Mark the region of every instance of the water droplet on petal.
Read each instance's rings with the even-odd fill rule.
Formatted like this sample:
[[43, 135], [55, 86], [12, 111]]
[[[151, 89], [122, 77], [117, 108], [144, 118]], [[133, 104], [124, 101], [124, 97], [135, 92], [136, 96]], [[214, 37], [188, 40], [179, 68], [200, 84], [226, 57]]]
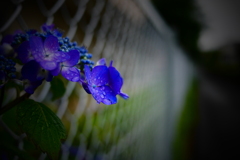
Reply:
[[107, 95], [106, 94], [103, 90], [103, 95]]
[[102, 97], [100, 98], [104, 98], [104, 95], [103, 94], [99, 95]]

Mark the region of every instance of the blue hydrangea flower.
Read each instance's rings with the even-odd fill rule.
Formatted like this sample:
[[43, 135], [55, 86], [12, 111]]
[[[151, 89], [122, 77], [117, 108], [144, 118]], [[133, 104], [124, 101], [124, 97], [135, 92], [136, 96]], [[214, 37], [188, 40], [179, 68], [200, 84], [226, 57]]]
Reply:
[[27, 93], [32, 94], [33, 94], [36, 88], [42, 84], [43, 80], [38, 80], [33, 82], [28, 80], [24, 80], [24, 89]]
[[54, 35], [58, 37], [61, 37], [62, 36], [62, 32], [60, 30], [56, 29], [55, 30], [55, 25], [53, 24], [50, 25], [44, 24], [41, 26], [42, 31], [49, 35]]
[[130, 97], [126, 94], [121, 92], [121, 88], [123, 84], [123, 79], [120, 74], [112, 64], [112, 60], [109, 67], [106, 66], [106, 64], [105, 59], [102, 59], [97, 63], [101, 65], [99, 65], [94, 67], [91, 71], [89, 66], [85, 65], [84, 67], [85, 75], [86, 82], [82, 81], [83, 88], [84, 88], [87, 93], [91, 93], [95, 100], [99, 103], [101, 102], [107, 105], [109, 105], [117, 103], [117, 100], [116, 95], [120, 95], [123, 99], [127, 99]]
[[65, 52], [59, 51], [59, 46], [57, 37], [50, 35], [43, 41], [40, 37], [34, 36], [30, 37], [29, 42], [30, 48], [32, 55], [37, 62], [41, 65], [41, 67], [47, 70], [53, 70], [57, 67], [58, 63], [66, 61], [68, 58], [69, 60], [69, 55]]
[[45, 70], [41, 67], [39, 63], [34, 60], [32, 60], [23, 65], [21, 72], [23, 81], [24, 81], [24, 89], [27, 93], [32, 94], [33, 94], [35, 89], [40, 85], [41, 85], [43, 80], [50, 81], [52, 80], [53, 76], [49, 71]]
[[77, 82], [80, 80], [80, 73], [79, 69], [74, 66], [77, 65], [78, 62], [80, 57], [80, 52], [79, 54], [78, 50], [72, 50], [68, 52], [70, 58], [66, 61], [59, 63], [56, 69], [52, 70], [51, 72], [53, 76], [57, 76], [61, 71], [62, 76], [68, 80], [70, 81]]
[[18, 52], [17, 57], [20, 61], [21, 60], [22, 63], [26, 63], [32, 60], [34, 60], [33, 56], [32, 55], [31, 49], [29, 43], [29, 41], [26, 41], [22, 42], [20, 46], [16, 49], [17, 54]]

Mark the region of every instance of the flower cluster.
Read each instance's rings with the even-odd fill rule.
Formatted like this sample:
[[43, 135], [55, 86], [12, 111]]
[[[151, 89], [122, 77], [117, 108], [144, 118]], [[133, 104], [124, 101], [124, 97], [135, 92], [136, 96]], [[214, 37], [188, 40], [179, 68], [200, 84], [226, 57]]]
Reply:
[[[42, 32], [35, 30], [29, 30], [24, 32], [18, 31], [13, 35], [9, 35], [3, 38], [0, 48], [0, 85], [4, 85], [9, 79], [15, 78], [22, 81], [24, 86], [24, 90], [28, 93], [33, 94], [35, 90], [44, 80], [51, 81], [53, 77], [60, 74], [66, 79], [73, 82], [79, 82], [87, 92], [93, 96], [98, 103], [111, 104], [115, 104], [117, 101], [116, 95], [119, 95], [125, 99], [129, 97], [120, 91], [123, 84], [123, 80], [118, 71], [113, 67], [111, 62], [109, 67], [106, 66], [105, 59], [101, 59], [98, 63], [98, 65], [93, 68], [94, 62], [90, 60], [92, 58], [92, 54], [88, 53], [87, 49], [83, 46], [80, 47], [76, 42], [70, 42], [69, 37], [62, 37], [62, 33], [60, 30], [56, 29], [54, 25], [44, 25], [41, 26]], [[16, 73], [15, 62], [17, 62], [21, 67], [19, 73]], [[10, 49], [12, 46], [11, 52], [3, 47], [7, 45]]]

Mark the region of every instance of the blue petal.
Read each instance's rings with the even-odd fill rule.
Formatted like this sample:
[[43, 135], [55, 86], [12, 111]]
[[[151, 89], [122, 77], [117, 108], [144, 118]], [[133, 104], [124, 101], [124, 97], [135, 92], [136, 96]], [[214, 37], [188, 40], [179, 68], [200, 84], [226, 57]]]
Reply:
[[39, 64], [34, 60], [33, 60], [31, 61], [30, 61], [23, 66], [21, 72], [23, 79], [28, 79], [30, 81], [37, 81], [38, 79], [38, 74], [41, 68]]
[[48, 82], [52, 81], [53, 77], [53, 76], [50, 71], [47, 71], [45, 78], [47, 82], [48, 80]]
[[90, 81], [91, 77], [91, 71], [89, 66], [87, 65], [84, 66], [85, 77], [86, 81], [90, 84], [92, 83]]
[[57, 37], [50, 35], [52, 36], [49, 36], [45, 39], [44, 44], [45, 52], [50, 54], [56, 52], [54, 51], [58, 51], [59, 46], [58, 39]]
[[110, 66], [109, 69], [110, 81], [109, 86], [111, 86], [111, 87], [116, 94], [119, 94], [122, 86], [123, 84], [123, 79], [118, 71], [114, 67]]
[[21, 60], [22, 63], [26, 63], [31, 60], [33, 60], [33, 57], [31, 57], [31, 53], [30, 48], [29, 41], [25, 41], [17, 48], [16, 53], [17, 51], [17, 58]]
[[105, 58], [101, 58], [103, 59], [98, 60], [96, 64], [96, 66], [101, 65], [106, 65], [106, 61]]
[[33, 94], [36, 88], [42, 84], [42, 80], [38, 80], [40, 81], [35, 81], [33, 82], [29, 81], [28, 83], [24, 85], [24, 89], [27, 93], [32, 94]]
[[44, 32], [46, 32], [54, 30], [55, 26], [54, 24], [49, 25], [45, 24], [44, 23], [41, 27]]
[[53, 76], [56, 76], [60, 73], [61, 69], [61, 65], [62, 64], [58, 63], [56, 68], [55, 69], [50, 71]]
[[91, 93], [89, 89], [88, 84], [84, 83], [81, 83], [83, 88], [84, 88], [84, 89], [88, 94], [92, 94]]
[[109, 86], [103, 86], [99, 87], [89, 87], [89, 89], [93, 97], [97, 102], [98, 103], [102, 102], [102, 103], [107, 105], [116, 104], [117, 102], [116, 94], [115, 94]]
[[51, 70], [57, 69], [56, 68], [58, 65], [58, 63], [53, 61], [41, 61], [39, 62], [41, 66], [41, 67], [45, 69], [50, 71]]
[[36, 61], [40, 62], [40, 60], [41, 62], [43, 58], [44, 59], [45, 54], [42, 40], [41, 38], [36, 36], [32, 36], [31, 38], [30, 36], [29, 43], [30, 47], [32, 54], [32, 55]]
[[129, 98], [129, 97], [126, 93], [120, 92], [119, 95], [120, 96], [124, 99], [125, 99], [125, 100]]
[[61, 72], [63, 77], [70, 81], [74, 82], [78, 82], [80, 79], [80, 72], [77, 68], [73, 67], [62, 67], [62, 72]]
[[79, 54], [78, 50], [72, 50], [68, 52], [68, 54], [70, 57], [67, 61], [63, 62], [64, 66], [65, 66], [71, 67], [77, 64], [80, 58], [80, 52]]
[[91, 76], [91, 80], [90, 78], [91, 84], [97, 85], [95, 86], [99, 86], [106, 85], [108, 82], [109, 84], [109, 77], [108, 70], [107, 66], [95, 66], [92, 71]]
[[68, 58], [69, 60], [69, 56], [66, 52], [58, 51], [59, 47], [58, 38], [54, 36], [50, 35], [52, 36], [49, 36], [45, 39], [44, 44], [45, 53], [44, 54], [50, 55], [51, 59], [49, 57], [49, 61], [62, 62], [67, 60]]

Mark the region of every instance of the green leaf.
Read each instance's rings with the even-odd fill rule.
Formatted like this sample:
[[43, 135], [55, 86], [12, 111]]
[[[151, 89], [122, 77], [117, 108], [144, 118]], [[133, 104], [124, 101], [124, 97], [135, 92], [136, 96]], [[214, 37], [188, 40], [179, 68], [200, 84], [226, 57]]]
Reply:
[[19, 125], [22, 131], [26, 133], [29, 139], [34, 142], [34, 144], [49, 155], [51, 159], [57, 159], [60, 150], [61, 144], [61, 139], [65, 139], [66, 136], [65, 129], [61, 121], [56, 115], [55, 113], [51, 111], [48, 107], [41, 103], [39, 103], [29, 99], [26, 100], [17, 105], [17, 122]]
[[66, 90], [66, 89], [63, 82], [60, 78], [56, 77], [55, 76], [51, 82], [50, 81], [51, 85], [51, 88], [50, 88], [53, 94], [52, 100], [55, 100], [63, 96]]

